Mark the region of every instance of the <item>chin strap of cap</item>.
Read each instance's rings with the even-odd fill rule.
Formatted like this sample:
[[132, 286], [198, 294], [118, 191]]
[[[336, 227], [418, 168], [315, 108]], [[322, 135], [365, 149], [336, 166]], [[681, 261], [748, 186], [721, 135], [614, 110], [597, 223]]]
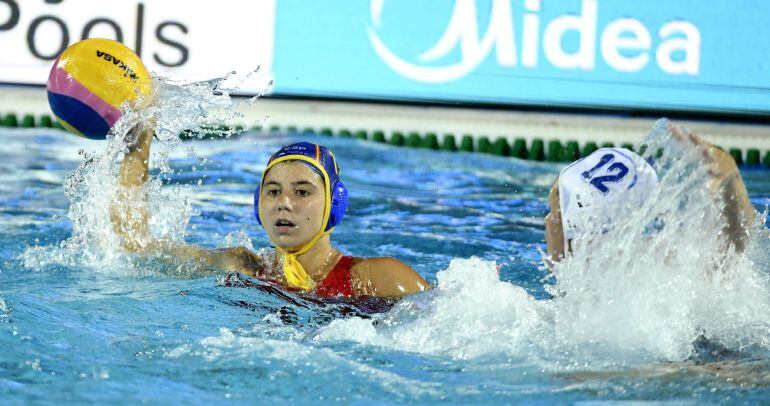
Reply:
[[331, 206], [331, 194], [329, 186], [330, 182], [329, 176], [324, 168], [314, 159], [301, 155], [289, 155], [276, 159], [269, 163], [264, 173], [280, 162], [289, 161], [302, 161], [310, 164], [319, 170], [322, 175], [325, 186], [325, 204], [322, 224], [318, 233], [308, 242], [296, 249], [286, 250], [273, 241], [276, 251], [282, 256], [282, 268], [287, 284], [294, 287], [307, 291], [312, 290], [315, 286], [316, 282], [312, 279], [297, 258], [297, 257], [311, 249], [322, 237], [331, 233], [335, 228], [325, 229], [329, 221]]
[[333, 229], [319, 233], [311, 240], [296, 250], [288, 251], [275, 244], [275, 248], [282, 258], [282, 270], [285, 278], [288, 285], [307, 291], [311, 290], [315, 287], [316, 283], [309, 275], [296, 257], [308, 251], [324, 236], [329, 234]]

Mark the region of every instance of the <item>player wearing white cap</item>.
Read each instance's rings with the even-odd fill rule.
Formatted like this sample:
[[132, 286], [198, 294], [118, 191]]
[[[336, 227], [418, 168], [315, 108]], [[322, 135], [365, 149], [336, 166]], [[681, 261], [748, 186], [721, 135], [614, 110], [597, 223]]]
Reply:
[[[654, 168], [640, 156], [630, 150], [622, 148], [602, 148], [564, 168], [554, 182], [549, 195], [550, 213], [545, 217], [547, 253], [551, 261], [559, 261], [568, 253], [574, 250], [576, 242], [594, 238], [610, 227], [613, 222], [622, 221], [625, 212], [639, 208], [658, 184], [658, 178]], [[696, 135], [668, 123], [666, 129], [679, 141], [701, 153], [707, 169], [709, 190], [714, 198], [723, 202], [724, 230], [729, 242], [740, 252], [745, 248], [748, 238], [748, 230], [754, 219], [755, 212], [751, 204], [743, 181], [733, 158], [722, 150], [706, 142]]]

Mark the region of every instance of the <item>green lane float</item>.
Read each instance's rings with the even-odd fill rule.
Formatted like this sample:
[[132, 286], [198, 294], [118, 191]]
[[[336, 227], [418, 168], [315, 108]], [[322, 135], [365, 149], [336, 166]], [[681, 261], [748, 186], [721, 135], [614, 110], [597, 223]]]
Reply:
[[423, 148], [436, 150], [440, 148], [439, 147], [437, 136], [435, 133], [427, 133], [423, 141], [422, 146]]
[[558, 140], [551, 140], [548, 144], [547, 152], [546, 156], [546, 160], [550, 162], [559, 162], [564, 161], [562, 157], [563, 153], [562, 152], [563, 148], [561, 144]]
[[582, 156], [587, 156], [599, 149], [598, 145], [594, 142], [587, 142], [584, 146], [581, 153]]
[[517, 158], [523, 159], [527, 159], [528, 151], [526, 145], [526, 139], [518, 138], [514, 140], [510, 155]]
[[442, 142], [439, 150], [452, 152], [457, 151], [457, 146], [455, 138], [453, 134], [445, 134], [442, 140]]
[[746, 164], [752, 166], [756, 166], [760, 164], [760, 154], [759, 150], [755, 149], [748, 149], [746, 155]]
[[467, 152], [474, 152], [474, 140], [472, 136], [467, 134], [463, 136], [461, 140], [460, 151]]
[[478, 141], [478, 144], [477, 151], [483, 153], [490, 153], [491, 147], [491, 143], [489, 139], [485, 136], [481, 136]]
[[416, 132], [410, 132], [407, 138], [405, 145], [412, 148], [417, 148], [421, 146], [423, 141], [421, 136]]
[[405, 142], [405, 139], [403, 133], [399, 132], [393, 132], [391, 136], [389, 143], [390, 145], [399, 146], [403, 146]]
[[16, 114], [12, 113], [8, 113], [3, 120], [3, 126], [6, 127], [18, 127], [18, 120]]
[[510, 156], [510, 146], [508, 142], [504, 137], [500, 137], [495, 140], [491, 147], [491, 153], [498, 156]]
[[581, 158], [580, 152], [580, 148], [578, 142], [573, 140], [567, 141], [567, 142], [564, 154], [565, 161], [573, 162]]
[[[429, 132], [422, 135], [416, 131], [409, 132], [406, 137], [403, 132], [395, 131], [388, 137], [383, 129], [370, 132], [364, 129], [341, 129], [336, 132], [327, 126], [319, 130], [306, 126], [298, 133], [298, 126], [292, 125], [284, 127], [274, 124], [269, 127], [269, 132], [281, 132], [283, 128], [286, 133], [308, 136], [317, 135], [368, 140], [394, 146], [404, 146], [452, 152], [476, 152], [536, 161], [546, 161], [555, 163], [572, 162], [590, 154], [600, 148], [613, 148], [616, 144], [612, 142], [597, 143], [590, 140], [582, 145], [574, 139], [568, 141], [516, 138], [511, 143], [510, 138], [503, 136], [497, 137], [493, 141], [487, 136], [476, 136], [464, 133], [459, 139], [455, 134], [447, 133], [440, 137], [434, 132]], [[20, 114], [13, 112], [0, 115], [0, 126], [12, 128], [40, 128], [66, 130], [63, 126], [49, 114]], [[225, 135], [235, 136], [246, 131], [243, 125], [227, 126], [229, 125], [206, 125], [196, 131], [188, 130], [181, 132], [180, 139], [217, 139]], [[728, 152], [738, 165], [770, 168], [770, 150], [764, 152], [757, 148], [750, 148], [745, 151], [739, 148], [730, 148]], [[267, 129], [257, 124], [247, 130], [253, 132], [262, 132]], [[634, 151], [634, 144], [620, 142], [619, 147]], [[644, 154], [647, 149], [647, 145], [640, 145], [638, 153]], [[664, 151], [658, 148], [654, 157], [660, 158]]]
[[35, 126], [35, 117], [31, 114], [27, 114], [23, 116], [21, 123], [21, 127], [24, 128], [34, 128]]
[[545, 155], [544, 140], [540, 139], [533, 140], [531, 148], [528, 155], [529, 160], [539, 161], [543, 161], [545, 159]]

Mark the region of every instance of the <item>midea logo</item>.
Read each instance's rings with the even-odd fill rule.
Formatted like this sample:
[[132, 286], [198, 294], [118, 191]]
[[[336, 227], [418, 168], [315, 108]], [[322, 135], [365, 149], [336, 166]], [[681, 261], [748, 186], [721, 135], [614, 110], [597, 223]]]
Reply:
[[[378, 35], [385, 0], [371, 0], [370, 7], [372, 25], [368, 29], [368, 36], [376, 52], [389, 67], [403, 76], [424, 83], [443, 83], [461, 79], [478, 67], [494, 48], [497, 62], [501, 67], [512, 68], [520, 64], [526, 68], [538, 68], [541, 26], [539, 13], [541, 6], [541, 0], [524, 0], [521, 41], [517, 44], [514, 32], [514, 14], [510, 0], [492, 0], [491, 17], [483, 35], [479, 37], [476, 0], [455, 0], [453, 12], [443, 35], [433, 47], [418, 56], [419, 63], [412, 63], [398, 56], [387, 47]], [[654, 51], [651, 32], [640, 20], [632, 18], [619, 18], [606, 25], [602, 30], [599, 45], [602, 58], [609, 67], [620, 72], [636, 72], [646, 68], [653, 54], [658, 67], [669, 75], [695, 75], [699, 74], [701, 38], [698, 28], [688, 21], [674, 20], [662, 25], [657, 33], [659, 40]], [[596, 63], [598, 0], [583, 0], [581, 15], [561, 15], [545, 23], [542, 33], [542, 50], [549, 63], [558, 69], [593, 71]], [[571, 30], [579, 35], [579, 47], [573, 52], [564, 51], [561, 40]], [[425, 66], [424, 64], [435, 63], [459, 46], [461, 61], [443, 66]]]

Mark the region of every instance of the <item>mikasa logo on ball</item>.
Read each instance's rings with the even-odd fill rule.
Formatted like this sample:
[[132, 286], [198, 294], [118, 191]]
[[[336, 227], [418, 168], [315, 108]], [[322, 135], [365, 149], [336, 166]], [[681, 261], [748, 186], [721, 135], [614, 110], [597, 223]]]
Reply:
[[98, 58], [102, 58], [106, 61], [111, 62], [115, 65], [118, 65], [121, 70], [125, 71], [124, 76], [129, 77], [132, 79], [138, 79], [138, 77], [134, 71], [122, 61], [105, 52], [97, 50], [96, 54]]
[[[453, 10], [443, 34], [432, 47], [418, 55], [416, 63], [400, 56], [389, 47], [381, 37], [382, 17], [385, 0], [371, 0], [370, 9], [371, 25], [368, 29], [368, 35], [375, 52], [389, 67], [403, 76], [419, 82], [440, 83], [455, 81], [464, 77], [475, 70], [494, 52], [498, 67], [509, 69], [517, 68], [534, 69], [541, 65], [541, 50], [550, 65], [560, 70], [594, 71], [599, 55], [607, 66], [616, 71], [632, 73], [643, 70], [654, 60], [657, 67], [667, 75], [698, 75], [700, 70], [701, 34], [694, 24], [684, 20], [672, 20], [657, 29], [657, 46], [653, 46], [653, 33], [640, 19], [628, 17], [617, 18], [602, 27], [598, 27], [599, 5], [598, 0], [584, 0], [572, 3], [580, 5], [579, 13], [565, 7], [564, 14], [546, 20], [540, 16], [542, 0], [491, 0], [491, 11], [485, 29], [480, 30], [479, 21], [486, 21], [477, 13], [477, 0], [455, 0]], [[577, 49], [564, 50], [563, 40], [578, 37]], [[459, 49], [459, 60], [450, 61]], [[514, 4], [523, 6], [523, 10], [514, 8]]]

